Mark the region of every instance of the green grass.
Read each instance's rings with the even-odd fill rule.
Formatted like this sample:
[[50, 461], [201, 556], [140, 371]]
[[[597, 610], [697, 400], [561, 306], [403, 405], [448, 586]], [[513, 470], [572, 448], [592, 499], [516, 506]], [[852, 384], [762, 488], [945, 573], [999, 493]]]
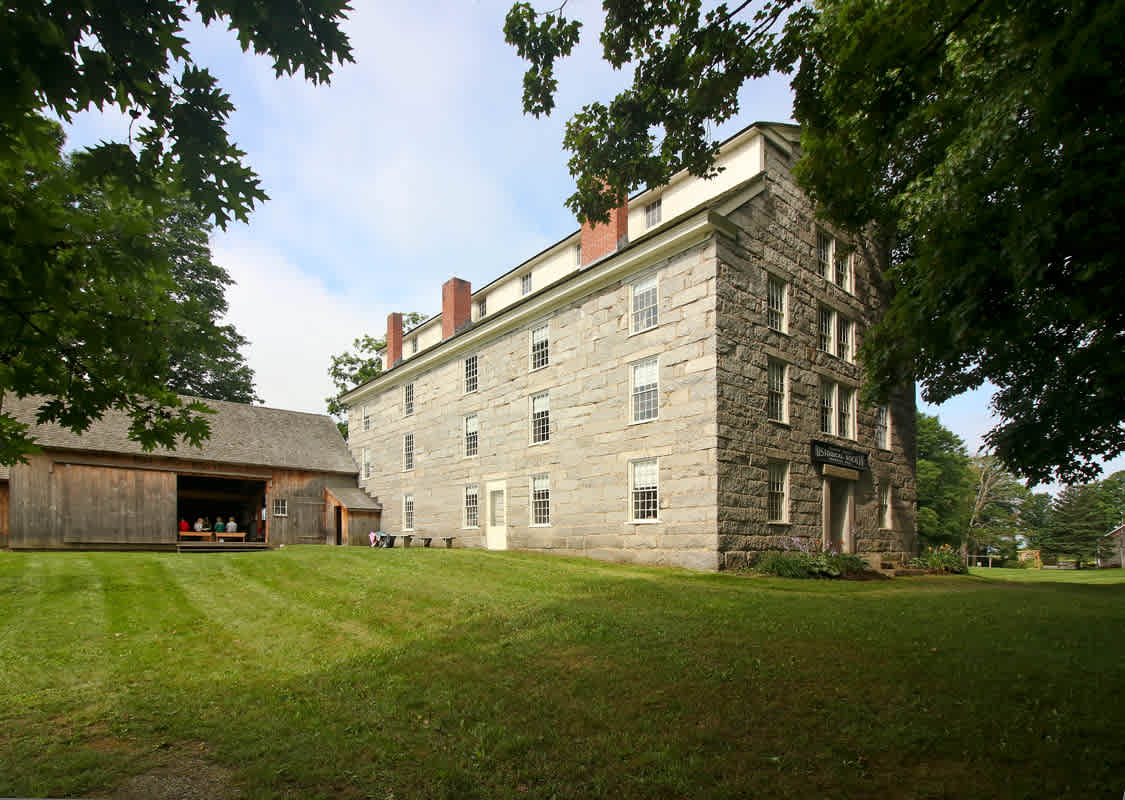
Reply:
[[110, 796], [128, 777], [196, 759], [231, 770], [238, 788], [249, 798], [428, 798], [1059, 797], [1118, 797], [1125, 786], [1125, 586], [997, 581], [994, 577], [931, 577], [867, 583], [799, 581], [640, 568], [526, 554], [447, 550], [306, 547], [263, 553], [208, 555], [0, 552], [0, 796]]
[[970, 574], [986, 579], [1032, 583], [1110, 584], [1125, 584], [1125, 568], [1069, 570], [1045, 569], [974, 568], [970, 568]]

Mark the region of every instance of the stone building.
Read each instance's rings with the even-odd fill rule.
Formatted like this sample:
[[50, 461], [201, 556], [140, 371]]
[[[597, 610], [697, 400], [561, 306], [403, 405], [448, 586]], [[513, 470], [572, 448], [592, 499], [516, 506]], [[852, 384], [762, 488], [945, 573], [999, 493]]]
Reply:
[[631, 562], [669, 564], [709, 570], [738, 567], [760, 551], [821, 544], [860, 553], [903, 554], [915, 548], [914, 387], [905, 387], [887, 408], [861, 405], [855, 347], [878, 313], [878, 299], [866, 266], [834, 231], [820, 223], [790, 175], [800, 141], [797, 126], [757, 122], [723, 143], [719, 178], [704, 182], [686, 174], [635, 196], [603, 226], [582, 228], [475, 292], [457, 277], [443, 285], [442, 313], [403, 333], [400, 314], [389, 315], [384, 373], [343, 397], [349, 409], [349, 446], [360, 467], [361, 486], [384, 499], [384, 529], [456, 536], [461, 546], [528, 549]]

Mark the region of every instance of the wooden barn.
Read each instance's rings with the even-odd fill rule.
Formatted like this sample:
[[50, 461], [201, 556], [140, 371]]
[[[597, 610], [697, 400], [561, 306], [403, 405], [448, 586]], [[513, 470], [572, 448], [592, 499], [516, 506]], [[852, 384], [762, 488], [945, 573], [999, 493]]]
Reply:
[[[174, 451], [160, 449], [147, 453], [127, 436], [129, 417], [112, 411], [81, 435], [53, 424], [34, 425], [35, 411], [42, 400], [32, 397], [20, 399], [5, 397], [5, 410], [31, 425], [42, 452], [0, 474], [0, 544], [15, 549], [161, 549], [274, 547], [288, 543], [366, 544], [367, 528], [378, 529], [381, 505], [357, 486], [357, 469], [333, 420], [327, 416], [210, 400], [212, 436], [198, 448], [186, 444]], [[209, 528], [219, 519], [235, 519], [236, 533], [212, 531], [180, 533], [180, 520], [206, 519]]]

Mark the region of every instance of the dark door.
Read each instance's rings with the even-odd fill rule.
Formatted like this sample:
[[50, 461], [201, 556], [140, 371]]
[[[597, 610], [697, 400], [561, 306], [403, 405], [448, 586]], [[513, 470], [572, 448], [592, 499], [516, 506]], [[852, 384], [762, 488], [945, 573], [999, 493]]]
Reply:
[[342, 544], [342, 506], [337, 505], [335, 508], [335, 544], [339, 546]]

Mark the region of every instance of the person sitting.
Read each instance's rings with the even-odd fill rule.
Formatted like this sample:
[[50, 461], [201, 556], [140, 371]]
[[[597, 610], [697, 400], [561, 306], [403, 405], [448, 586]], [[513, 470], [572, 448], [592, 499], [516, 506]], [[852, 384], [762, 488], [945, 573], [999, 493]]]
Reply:
[[232, 516], [229, 518], [225, 528], [227, 532], [236, 532], [238, 529], [237, 524], [235, 518]]
[[222, 516], [218, 516], [216, 520], [213, 530], [216, 534], [220, 534], [225, 532], [225, 527]]
[[194, 532], [203, 532], [205, 527], [204, 519], [202, 517], [198, 517], [194, 525]]
[[183, 517], [179, 522], [179, 530], [181, 533], [190, 531], [189, 523]]

